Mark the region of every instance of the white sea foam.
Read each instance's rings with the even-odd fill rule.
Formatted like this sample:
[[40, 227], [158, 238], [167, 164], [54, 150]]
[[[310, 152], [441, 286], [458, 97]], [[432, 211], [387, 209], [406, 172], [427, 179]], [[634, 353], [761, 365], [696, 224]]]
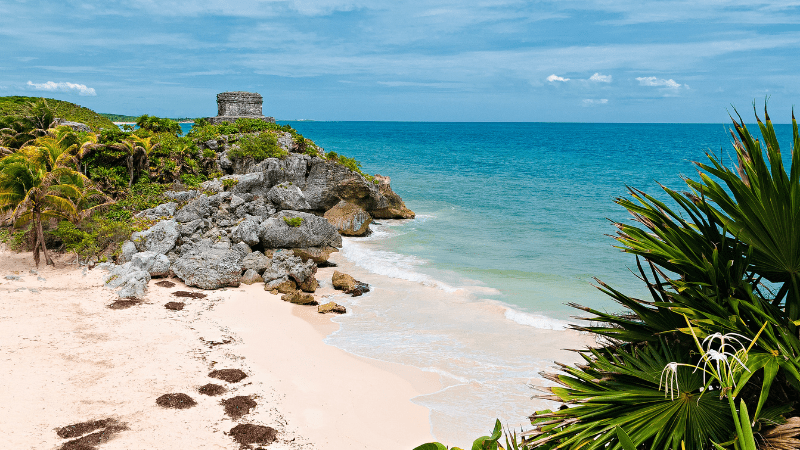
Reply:
[[413, 256], [400, 254], [392, 252], [370, 248], [351, 239], [343, 239], [342, 255], [358, 266], [372, 273], [394, 278], [417, 282], [427, 286], [437, 287], [447, 292], [454, 292], [459, 289], [434, 279], [416, 270], [416, 267], [426, 262]]
[[568, 328], [568, 324], [567, 322], [551, 318], [541, 315], [531, 314], [507, 308], [504, 314], [506, 318], [519, 324], [529, 326], [540, 329], [559, 330], [564, 330]]
[[457, 381], [462, 384], [469, 383], [476, 380], [471, 380], [467, 378], [453, 374], [445, 370], [435, 367], [425, 367], [421, 369], [427, 372], [431, 372]]

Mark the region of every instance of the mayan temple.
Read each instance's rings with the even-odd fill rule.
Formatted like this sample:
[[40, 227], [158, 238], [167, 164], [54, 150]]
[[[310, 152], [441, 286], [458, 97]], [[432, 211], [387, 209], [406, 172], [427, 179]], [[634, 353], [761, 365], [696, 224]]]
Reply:
[[209, 122], [213, 124], [217, 124], [223, 122], [234, 122], [240, 118], [260, 119], [265, 121], [275, 123], [275, 118], [264, 116], [262, 112], [263, 97], [260, 94], [240, 91], [233, 92], [225, 92], [217, 94], [218, 116], [208, 118]]

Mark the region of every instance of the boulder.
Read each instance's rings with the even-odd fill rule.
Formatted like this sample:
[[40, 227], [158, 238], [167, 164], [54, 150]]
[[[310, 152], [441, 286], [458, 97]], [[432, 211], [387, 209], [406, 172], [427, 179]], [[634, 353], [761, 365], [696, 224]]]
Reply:
[[119, 298], [144, 298], [147, 291], [147, 286], [151, 278], [148, 272], [132, 262], [129, 262], [122, 265], [115, 266], [111, 271], [105, 282], [107, 287], [112, 288], [121, 288], [118, 292]]
[[390, 177], [381, 176], [376, 174], [375, 179], [378, 183], [379, 192], [384, 196], [388, 204], [386, 207], [373, 209], [370, 213], [375, 219], [412, 219], [416, 216], [414, 212], [407, 208], [401, 197], [392, 191], [390, 184]]
[[294, 255], [293, 252], [286, 250], [280, 250], [275, 252], [272, 258], [271, 263], [265, 270], [262, 275], [265, 281], [269, 281], [287, 276], [299, 283], [305, 282], [306, 278], [311, 277], [316, 273], [316, 266], [313, 261], [309, 261], [303, 262], [302, 259]]
[[258, 221], [250, 219], [246, 219], [241, 222], [233, 229], [231, 237], [234, 241], [241, 241], [252, 247], [260, 243], [259, 234], [261, 226]]
[[149, 220], [153, 220], [160, 219], [166, 217], [170, 217], [174, 215], [177, 208], [177, 203], [173, 202], [168, 202], [149, 209], [144, 210], [136, 214], [136, 217], [141, 218], [145, 218]]
[[58, 126], [64, 126], [68, 127], [74, 131], [79, 132], [92, 132], [91, 128], [87, 125], [83, 123], [65, 120], [61, 118], [57, 118], [53, 120], [53, 125]]
[[311, 294], [303, 293], [299, 291], [295, 291], [285, 294], [281, 298], [282, 300], [287, 301], [291, 303], [305, 305], [317, 305], [318, 303]]
[[308, 276], [305, 281], [297, 283], [297, 287], [302, 291], [312, 293], [316, 291], [319, 287], [319, 283], [314, 276]]
[[244, 270], [253, 270], [259, 274], [262, 274], [269, 266], [270, 268], [272, 262], [271, 259], [266, 256], [259, 251], [256, 251], [251, 253], [244, 257], [242, 262], [242, 266]]
[[[282, 211], [275, 216], [262, 222], [259, 233], [260, 245], [265, 248], [289, 248], [328, 247], [341, 247], [341, 236], [333, 226], [325, 219], [314, 215], [295, 211]], [[291, 219], [300, 217], [302, 221], [299, 226], [290, 226], [285, 219]]]
[[238, 286], [240, 281], [243, 256], [238, 251], [204, 247], [182, 256], [173, 264], [172, 269], [175, 274], [189, 286], [193, 286], [205, 289], [215, 289], [227, 286]]
[[246, 202], [244, 199], [236, 195], [232, 195], [230, 201], [230, 208], [234, 210]]
[[334, 289], [347, 291], [356, 287], [357, 282], [352, 276], [335, 270], [332, 276], [332, 282]]
[[138, 251], [152, 251], [161, 254], [165, 254], [174, 248], [178, 238], [180, 237], [180, 232], [176, 220], [162, 220], [147, 230], [133, 233], [131, 239], [134, 243]]
[[318, 306], [318, 313], [328, 313], [345, 314], [347, 309], [343, 306], [331, 301], [331, 302]]
[[170, 259], [165, 255], [150, 251], [136, 253], [131, 260], [131, 265], [149, 273], [151, 277], [161, 277], [169, 275], [170, 265]]
[[211, 211], [211, 205], [208, 197], [204, 195], [200, 195], [182, 208], [175, 216], [175, 221], [182, 223], [191, 222], [195, 220], [207, 218]]
[[239, 242], [231, 246], [231, 249], [235, 250], [241, 254], [243, 258], [250, 254], [252, 250], [249, 245], [243, 242]]
[[199, 195], [199, 192], [195, 190], [190, 190], [186, 191], [168, 191], [164, 192], [164, 196], [172, 199], [178, 202], [182, 202], [191, 200], [195, 198]]
[[346, 293], [351, 294], [354, 298], [370, 291], [369, 285], [365, 283], [355, 280], [352, 276], [336, 271], [333, 272], [332, 279], [333, 287], [338, 290], [342, 290]]
[[134, 254], [136, 254], [138, 251], [135, 244], [129, 240], [124, 242], [121, 248], [121, 254], [117, 258], [117, 264], [123, 264], [127, 262], [130, 262]]
[[265, 283], [264, 291], [272, 291], [285, 294], [297, 291], [296, 284], [293, 280], [286, 276], [279, 278]]
[[197, 219], [190, 222], [180, 224], [180, 232], [182, 236], [191, 236], [196, 232], [204, 227], [204, 220], [200, 219]]
[[266, 193], [266, 198], [281, 210], [291, 210], [295, 211], [300, 210], [307, 210], [311, 208], [299, 187], [290, 182], [285, 182], [274, 186]]
[[347, 236], [365, 236], [369, 231], [369, 225], [372, 221], [372, 217], [365, 211], [357, 205], [342, 200], [324, 214], [324, 218], [336, 228], [340, 234]]
[[327, 246], [325, 247], [294, 248], [292, 250], [296, 256], [300, 257], [304, 261], [311, 260], [318, 264], [327, 262], [331, 253], [338, 252], [338, 248]]
[[345, 167], [337, 162], [314, 158], [305, 183], [304, 193], [307, 200], [313, 210], [326, 211], [336, 205], [341, 199], [355, 204], [368, 211], [379, 208], [385, 208], [390, 205], [381, 194], [376, 184], [367, 180], [361, 175]]
[[[289, 182], [302, 187], [306, 181], [306, 177], [311, 159], [308, 155], [292, 154], [284, 158], [268, 158], [253, 167], [247, 168], [250, 173], [261, 173], [263, 182], [262, 184], [263, 196], [271, 188], [279, 183]], [[247, 191], [256, 194], [258, 193], [254, 191]]]
[[251, 285], [255, 283], [263, 281], [262, 277], [256, 271], [252, 269], [248, 269], [242, 276], [240, 281], [244, 284]]

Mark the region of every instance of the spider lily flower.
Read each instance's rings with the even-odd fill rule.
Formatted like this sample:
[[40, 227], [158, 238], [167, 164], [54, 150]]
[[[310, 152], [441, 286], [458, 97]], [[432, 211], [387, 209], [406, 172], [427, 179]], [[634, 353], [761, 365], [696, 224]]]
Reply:
[[[706, 337], [702, 342], [703, 345], [707, 353], [710, 349], [714, 342], [718, 340], [720, 344], [718, 351], [724, 353], [726, 352], [726, 346], [734, 349], [734, 353], [736, 353], [740, 350], [745, 352], [745, 345], [738, 339], [740, 338], [746, 341], [750, 341], [750, 339], [742, 335], [736, 333], [722, 334], [718, 332]], [[736, 346], [731, 343], [727, 343], [725, 341], [737, 343], [740, 349], [736, 349]]]
[[676, 362], [669, 362], [664, 368], [661, 374], [659, 386], [659, 391], [663, 383], [665, 390], [665, 399], [668, 394], [673, 401], [675, 394], [680, 392], [677, 375], [677, 369], [680, 364]]
[[[729, 378], [734, 388], [736, 387], [734, 379], [730, 375], [735, 369], [735, 364], [738, 363], [740, 367], [750, 372], [744, 363], [735, 354], [727, 352], [723, 352], [712, 349], [708, 349], [703, 356], [703, 363], [702, 368], [698, 366], [695, 370], [699, 369], [703, 370], [703, 383], [705, 384], [706, 378], [705, 376], [708, 370], [709, 363], [713, 364], [712, 368], [717, 370], [711, 374], [723, 385], [723, 378]], [[724, 374], [720, 369], [725, 369]]]

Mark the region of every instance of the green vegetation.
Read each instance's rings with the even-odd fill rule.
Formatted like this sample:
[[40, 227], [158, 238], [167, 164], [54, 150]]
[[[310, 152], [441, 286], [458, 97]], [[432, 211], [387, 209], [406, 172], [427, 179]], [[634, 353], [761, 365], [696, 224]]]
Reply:
[[[99, 115], [66, 102], [20, 97], [1, 98], [0, 129], [0, 209], [12, 213], [12, 220], [0, 226], [0, 239], [16, 249], [34, 250], [35, 257], [43, 253], [47, 263], [51, 263], [50, 249], [73, 252], [80, 260], [103, 259], [118, 252], [119, 245], [135, 231], [147, 228], [151, 224], [134, 216], [138, 212], [168, 201], [162, 193], [178, 181], [188, 188], [198, 188], [202, 182], [223, 176], [217, 164], [218, 153], [204, 145], [207, 140], [222, 140], [228, 147], [229, 158], [259, 161], [272, 157], [284, 157], [289, 153], [278, 145], [290, 134], [293, 152], [322, 157], [323, 150], [287, 125], [279, 125], [255, 119], [241, 119], [234, 123], [211, 124], [199, 119], [188, 136], [181, 136], [180, 126], [173, 120], [144, 115], [135, 118], [138, 126], [121, 130]], [[54, 127], [55, 116], [95, 126], [96, 132], [77, 132], [67, 127]], [[342, 157], [336, 160], [349, 168], [361, 166], [355, 160]], [[222, 182], [225, 189], [231, 190], [238, 180], [227, 179]], [[58, 113], [68, 106], [83, 116]], [[302, 218], [286, 221], [291, 226], [300, 226]]]
[[581, 352], [584, 362], [573, 367], [561, 365], [562, 373], [547, 375], [556, 385], [547, 389], [542, 398], [568, 405], [555, 411], [539, 411], [531, 416], [532, 431], [511, 435], [507, 447], [518, 449], [614, 450], [787, 449], [800, 448], [800, 334], [800, 135], [794, 115], [791, 166], [787, 172], [772, 124], [765, 110], [765, 123], [756, 115], [762, 138], [756, 140], [737, 114], [731, 133], [739, 164], [731, 169], [709, 154], [709, 163], [697, 163], [700, 180], [687, 180], [685, 193], [661, 187], [674, 204], [670, 205], [636, 189], [630, 189], [630, 197], [616, 200], [632, 214], [635, 223], [617, 223], [619, 248], [636, 256], [640, 279], [645, 282], [651, 298], [633, 298], [600, 281], [600, 289], [626, 308], [618, 314], [572, 305], [588, 314], [591, 325], [577, 329], [596, 334], [605, 345]]
[[236, 186], [239, 182], [239, 180], [237, 179], [225, 179], [223, 180], [222, 181], [222, 185], [225, 190], [229, 190]]
[[331, 151], [325, 154], [326, 159], [337, 162], [343, 166], [350, 170], [358, 173], [363, 176], [367, 180], [377, 184], [377, 180], [372, 176], [363, 172], [361, 167], [361, 163], [355, 159], [341, 155]]
[[304, 218], [300, 217], [295, 217], [291, 218], [287, 217], [283, 217], [284, 222], [289, 226], [292, 227], [299, 227], [302, 223]]
[[238, 142], [238, 146], [228, 152], [228, 157], [233, 160], [236, 159], [251, 159], [254, 161], [259, 162], [267, 158], [283, 158], [289, 154], [278, 145], [277, 138], [273, 133], [258, 133], [260, 134], [246, 135], [242, 136]]
[[87, 108], [64, 101], [52, 99], [43, 99], [35, 97], [11, 96], [7, 97], [0, 97], [0, 117], [6, 117], [10, 116], [19, 117], [23, 117], [30, 116], [37, 103], [44, 101], [55, 117], [61, 118], [70, 121], [84, 123], [97, 132], [104, 128], [108, 129], [117, 128], [109, 119]]
[[[104, 117], [113, 122], [121, 122], [136, 123], [141, 116], [136, 116], [115, 114], [103, 113], [97, 113], [101, 116]], [[194, 118], [190, 118], [185, 117], [181, 118], [170, 118], [168, 119], [177, 122], [194, 122], [198, 119]]]

